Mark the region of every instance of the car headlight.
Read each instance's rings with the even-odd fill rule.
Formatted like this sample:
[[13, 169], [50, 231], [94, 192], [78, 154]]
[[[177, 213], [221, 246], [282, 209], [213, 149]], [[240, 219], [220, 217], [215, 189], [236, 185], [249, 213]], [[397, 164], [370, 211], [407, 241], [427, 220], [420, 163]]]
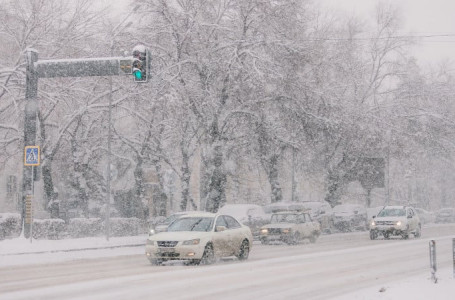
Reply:
[[154, 241], [147, 239], [146, 241], [146, 245], [154, 245]]
[[373, 226], [377, 225], [376, 224], [375, 221], [371, 221], [370, 225]]
[[149, 236], [150, 236], [155, 234], [155, 230], [154, 229], [150, 229], [149, 232]]
[[285, 234], [290, 233], [291, 229], [287, 228], [283, 229], [282, 228], [282, 233], [287, 233]]
[[191, 239], [193, 240], [189, 240], [183, 241], [182, 245], [196, 245], [200, 243], [200, 239]]
[[268, 233], [268, 229], [266, 228], [264, 228], [260, 230], [260, 234], [267, 235]]
[[401, 221], [397, 221], [396, 224], [397, 226], [401, 226], [402, 224], [402, 222]]

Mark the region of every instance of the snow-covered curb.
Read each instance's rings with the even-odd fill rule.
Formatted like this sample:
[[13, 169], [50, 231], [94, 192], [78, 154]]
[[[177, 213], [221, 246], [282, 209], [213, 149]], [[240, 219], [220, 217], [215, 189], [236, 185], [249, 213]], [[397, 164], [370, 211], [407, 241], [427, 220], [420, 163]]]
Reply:
[[0, 241], [0, 255], [4, 256], [9, 255], [26, 254], [52, 252], [59, 252], [76, 251], [100, 249], [115, 248], [130, 246], [138, 246], [145, 245], [147, 235], [137, 235], [139, 236], [117, 237], [110, 237], [109, 241], [104, 237], [95, 237], [71, 239], [53, 240], [32, 240], [19, 237], [20, 238], [9, 239]]

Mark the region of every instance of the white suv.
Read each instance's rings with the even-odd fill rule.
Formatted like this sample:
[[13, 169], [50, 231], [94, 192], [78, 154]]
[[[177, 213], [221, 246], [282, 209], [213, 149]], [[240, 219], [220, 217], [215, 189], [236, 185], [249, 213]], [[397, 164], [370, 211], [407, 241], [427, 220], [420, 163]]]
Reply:
[[421, 222], [414, 208], [407, 206], [385, 206], [373, 219], [370, 224], [370, 239], [375, 240], [381, 233], [385, 239], [388, 239], [391, 235], [400, 236], [404, 239], [407, 239], [411, 233], [418, 239], [421, 235]]

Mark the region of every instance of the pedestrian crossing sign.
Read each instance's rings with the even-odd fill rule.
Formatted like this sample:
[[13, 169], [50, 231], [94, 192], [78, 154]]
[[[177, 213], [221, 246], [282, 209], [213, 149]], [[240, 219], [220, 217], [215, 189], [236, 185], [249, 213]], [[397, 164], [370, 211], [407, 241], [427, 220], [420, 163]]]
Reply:
[[40, 164], [40, 147], [38, 146], [27, 146], [25, 147], [24, 156], [24, 165], [27, 166], [39, 166]]

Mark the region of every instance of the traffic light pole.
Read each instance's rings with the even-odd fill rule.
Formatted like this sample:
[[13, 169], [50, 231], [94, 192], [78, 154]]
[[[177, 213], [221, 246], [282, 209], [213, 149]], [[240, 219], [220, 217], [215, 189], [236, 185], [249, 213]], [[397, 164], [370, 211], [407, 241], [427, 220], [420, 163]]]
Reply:
[[[25, 109], [24, 132], [24, 150], [26, 146], [34, 146], [36, 141], [36, 134], [37, 102], [38, 78], [35, 67], [35, 64], [38, 60], [38, 52], [33, 49], [28, 49], [26, 52], [26, 78]], [[21, 215], [21, 219], [23, 226], [23, 230], [25, 238], [31, 237], [31, 231], [32, 221], [26, 218], [26, 200], [32, 201], [33, 189], [33, 166], [23, 166], [23, 176], [22, 187], [23, 191], [22, 196]]]
[[[27, 60], [26, 73], [25, 115], [24, 128], [24, 146], [33, 146], [36, 142], [36, 121], [38, 109], [37, 97], [38, 91], [38, 78], [69, 77], [106, 76], [128, 75], [132, 75], [132, 69], [133, 57], [114, 57], [100, 58], [78, 59], [38, 60], [38, 51], [29, 48], [26, 52], [26, 62]], [[23, 170], [22, 199], [22, 207], [21, 216], [25, 238], [31, 237], [31, 224], [26, 224], [25, 220], [26, 202], [26, 197], [33, 194], [33, 168], [29, 166], [24, 165]], [[108, 185], [110, 185], [110, 174], [107, 174], [108, 178]], [[110, 219], [107, 216], [107, 227]], [[110, 97], [109, 104], [110, 106], [112, 101]], [[110, 140], [109, 142], [109, 152], [110, 150]], [[111, 117], [109, 114], [109, 123]]]

